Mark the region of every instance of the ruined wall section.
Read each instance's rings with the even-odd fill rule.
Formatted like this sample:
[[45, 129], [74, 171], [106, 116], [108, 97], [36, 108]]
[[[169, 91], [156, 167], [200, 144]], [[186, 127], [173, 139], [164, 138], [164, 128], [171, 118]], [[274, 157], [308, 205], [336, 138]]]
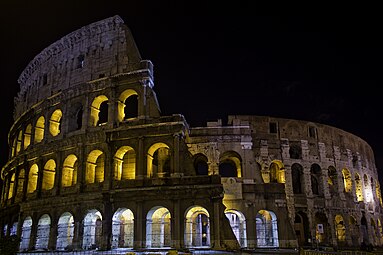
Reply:
[[46, 48], [30, 62], [19, 77], [20, 91], [15, 99], [15, 103], [14, 118], [15, 120], [34, 105], [47, 98], [69, 88], [85, 82], [128, 72], [136, 69], [141, 60], [140, 54], [136, 46], [130, 31], [119, 16], [116, 16], [85, 26], [63, 37]]

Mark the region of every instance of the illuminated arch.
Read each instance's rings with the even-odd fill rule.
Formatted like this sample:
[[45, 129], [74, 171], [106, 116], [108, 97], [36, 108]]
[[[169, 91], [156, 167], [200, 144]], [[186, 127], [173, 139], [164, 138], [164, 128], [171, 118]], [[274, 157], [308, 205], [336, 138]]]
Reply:
[[28, 148], [31, 142], [32, 129], [32, 125], [30, 124], [28, 125], [27, 126], [25, 130], [24, 136], [24, 140], [23, 147], [24, 149]]
[[123, 146], [119, 148], [115, 154], [114, 159], [114, 170], [115, 168], [114, 176], [115, 180], [135, 179], [136, 169], [136, 154], [133, 148], [129, 146]]
[[355, 178], [354, 176], [355, 182], [355, 188], [356, 186], [355, 192], [357, 197], [357, 201], [360, 202], [364, 200], [363, 195], [363, 190], [362, 183], [360, 177], [358, 173], [355, 173]]
[[283, 164], [280, 160], [273, 160], [269, 166], [270, 182], [285, 183], [285, 168]]
[[129, 209], [125, 208], [119, 208], [114, 214], [112, 220], [112, 248], [133, 248], [134, 234], [134, 216], [133, 212]]
[[57, 231], [56, 249], [59, 250], [65, 250], [69, 248], [72, 244], [74, 233], [74, 220], [73, 215], [69, 212], [64, 212], [60, 217], [58, 222]]
[[347, 193], [351, 192], [352, 188], [352, 178], [350, 172], [347, 168], [343, 168], [345, 169], [342, 169], [342, 173], [344, 185], [344, 191]]
[[274, 212], [265, 210], [259, 210], [256, 216], [256, 225], [257, 243], [257, 247], [279, 247], [278, 229], [277, 222], [277, 218]]
[[[130, 117], [134, 117], [132, 116], [126, 116], [125, 109], [126, 105], [125, 103], [127, 99], [132, 98], [136, 98], [138, 97], [138, 93], [134, 90], [130, 89], [127, 89], [120, 94], [118, 104], [118, 121], [120, 121], [120, 122]], [[137, 112], [135, 115], [137, 116]]]
[[211, 242], [210, 239], [210, 229], [209, 212], [203, 207], [196, 205], [186, 210], [185, 217], [185, 228], [184, 239], [186, 247], [210, 247]]
[[88, 210], [88, 212], [84, 219], [83, 224], [84, 222], [83, 239], [83, 243], [82, 248], [86, 250], [91, 249], [94, 247], [100, 247], [102, 240], [103, 233], [102, 226], [102, 217], [101, 213], [97, 210], [95, 209], [91, 209], [93, 210]]
[[53, 136], [57, 136], [60, 132], [60, 124], [62, 116], [62, 112], [60, 109], [56, 109], [52, 114], [50, 119], [49, 122], [49, 130], [52, 135]]
[[147, 176], [150, 177], [163, 177], [170, 174], [170, 153], [169, 146], [164, 143], [161, 142], [153, 144], [148, 150], [147, 159]]
[[103, 111], [102, 106], [103, 105], [105, 105], [106, 112], [107, 110], [108, 106], [107, 108], [108, 98], [104, 95], [99, 95], [101, 96], [97, 96], [93, 101], [91, 105], [90, 121], [93, 126], [96, 126], [103, 123], [107, 122], [107, 111], [106, 113], [106, 117], [103, 119], [102, 117], [100, 120], [100, 111]]
[[48, 245], [50, 233], [51, 218], [50, 217], [48, 214], [45, 214], [41, 216], [38, 222], [36, 240], [36, 245], [35, 243], [36, 249], [48, 249]]
[[44, 137], [45, 119], [43, 116], [40, 116], [36, 123], [35, 128], [35, 130], [34, 143], [38, 143], [42, 141]]
[[78, 158], [73, 154], [69, 154], [65, 159], [63, 165], [62, 175], [62, 179], [61, 183], [62, 187], [66, 187], [73, 186], [77, 183], [78, 161]]
[[335, 218], [335, 227], [337, 240], [342, 242], [345, 241], [346, 235], [346, 231], [343, 218], [341, 215], [336, 215]]
[[49, 190], [53, 188], [54, 186], [55, 177], [56, 165], [55, 161], [52, 159], [51, 159], [47, 161], [44, 167], [43, 173], [42, 190]]
[[20, 151], [22, 146], [20, 145], [22, 145], [23, 137], [22, 131], [20, 130], [17, 137], [16, 152], [16, 156]]
[[8, 199], [10, 199], [14, 196], [15, 178], [15, 174], [14, 172], [11, 176], [11, 178], [9, 180], [9, 186], [8, 195]]
[[21, 237], [20, 248], [19, 246], [20, 251], [24, 251], [28, 249], [29, 247], [31, 231], [32, 226], [33, 222], [31, 217], [29, 216], [24, 219], [24, 220], [21, 231]]
[[379, 200], [380, 204], [383, 205], [383, 203], [381, 193], [380, 184], [378, 180], [376, 180], [375, 183], [375, 190], [376, 196]]
[[93, 151], [89, 153], [86, 164], [86, 175], [85, 180], [87, 184], [95, 183], [104, 181], [104, 155], [102, 151], [98, 150], [93, 150]]
[[28, 180], [27, 193], [32, 193], [36, 190], [37, 186], [38, 174], [38, 168], [37, 164], [33, 164], [30, 169], [29, 172], [28, 176]]
[[231, 209], [225, 210], [225, 214], [230, 223], [231, 229], [232, 227], [233, 232], [236, 237], [238, 242], [242, 248], [247, 247], [246, 223], [246, 219], [243, 213], [237, 210]]
[[242, 162], [240, 155], [237, 152], [233, 151], [226, 151], [228, 152], [224, 152], [220, 158], [219, 168], [219, 172], [222, 177], [242, 177], [242, 166], [241, 162]]
[[148, 213], [146, 219], [146, 248], [156, 248], [171, 247], [171, 215], [168, 209], [164, 207], [160, 206], [156, 206], [151, 209]]

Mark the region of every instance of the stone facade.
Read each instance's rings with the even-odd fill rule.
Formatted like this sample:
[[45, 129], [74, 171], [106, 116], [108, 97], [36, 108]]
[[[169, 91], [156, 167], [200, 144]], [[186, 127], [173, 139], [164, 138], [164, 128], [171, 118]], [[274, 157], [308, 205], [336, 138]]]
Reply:
[[382, 202], [377, 172], [371, 147], [359, 137], [334, 127], [305, 121], [258, 116], [229, 116], [227, 126], [220, 121], [207, 123], [207, 127], [190, 127], [182, 115], [162, 116], [154, 90], [153, 67], [150, 61], [142, 60], [129, 30], [120, 17], [115, 16], [81, 28], [49, 46], [31, 61], [19, 77], [20, 92], [15, 99], [15, 121], [9, 133], [10, 152], [8, 161], [0, 173], [4, 183], [1, 195], [0, 222], [1, 236], [16, 234], [21, 237], [20, 250], [77, 250], [125, 248], [138, 249], [170, 248], [177, 249], [203, 248], [220, 249], [292, 248], [315, 244], [325, 246], [360, 246], [362, 242], [378, 246], [382, 245]]

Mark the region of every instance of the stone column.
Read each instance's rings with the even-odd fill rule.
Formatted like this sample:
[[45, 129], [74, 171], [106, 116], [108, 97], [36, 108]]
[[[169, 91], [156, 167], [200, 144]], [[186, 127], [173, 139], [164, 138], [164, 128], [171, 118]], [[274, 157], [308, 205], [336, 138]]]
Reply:
[[214, 233], [214, 237], [213, 235], [214, 241], [213, 248], [216, 249], [221, 249], [220, 228], [221, 223], [220, 220], [220, 203], [218, 199], [213, 199], [213, 214], [214, 221], [213, 219]]
[[146, 153], [144, 151], [144, 137], [139, 137], [138, 140], [138, 146], [137, 157], [136, 168], [137, 166], [136, 173], [136, 179], [143, 179], [146, 174], [146, 166], [147, 158], [145, 157]]
[[112, 231], [112, 218], [113, 216], [112, 205], [110, 201], [111, 199], [109, 194], [103, 196], [104, 204], [104, 218], [102, 222], [103, 236], [102, 248], [105, 250], [109, 250], [111, 249]]
[[183, 174], [180, 173], [180, 151], [180, 138], [181, 134], [177, 133], [173, 135], [173, 167], [171, 175], [173, 177], [179, 177]]
[[137, 250], [138, 249], [144, 248], [144, 235], [146, 231], [143, 231], [144, 226], [146, 226], [145, 223], [145, 218], [143, 214], [143, 208], [142, 201], [137, 201], [136, 204], [136, 211], [134, 229], [134, 239], [133, 248]]
[[48, 249], [51, 250], [55, 250], [56, 248], [56, 244], [58, 232], [58, 222], [56, 218], [55, 220], [55, 224], [51, 224], [50, 227], [49, 239], [48, 244]]
[[180, 211], [180, 201], [178, 200], [173, 200], [173, 209], [174, 207], [171, 224], [172, 240], [172, 248], [179, 249], [181, 248], [181, 239], [182, 241], [181, 233], [182, 219]]

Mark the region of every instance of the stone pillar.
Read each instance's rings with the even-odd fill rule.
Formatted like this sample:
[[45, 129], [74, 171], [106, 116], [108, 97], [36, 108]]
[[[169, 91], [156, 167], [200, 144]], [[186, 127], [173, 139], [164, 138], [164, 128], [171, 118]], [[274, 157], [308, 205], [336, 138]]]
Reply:
[[174, 207], [171, 224], [172, 239], [172, 248], [179, 249], [181, 248], [181, 242], [183, 239], [181, 236], [181, 228], [183, 220], [182, 221], [183, 217], [181, 216], [180, 207], [180, 201], [178, 200], [173, 200], [173, 209]]
[[144, 235], [146, 231], [143, 230], [144, 226], [146, 226], [145, 221], [146, 219], [144, 215], [143, 214], [143, 208], [142, 201], [137, 201], [136, 204], [136, 215], [134, 227], [134, 240], [133, 247], [135, 250], [139, 249], [144, 248]]
[[136, 179], [143, 179], [146, 174], [146, 166], [147, 158], [145, 157], [146, 153], [144, 151], [144, 137], [139, 137], [138, 140], [138, 147], [137, 158], [136, 167], [137, 165], [136, 174]]
[[[250, 213], [247, 218], [246, 223], [247, 240], [247, 244], [248, 248], [256, 248], [257, 243], [256, 224], [256, 215], [255, 208], [250, 208], [252, 209], [248, 210]], [[249, 207], [253, 207], [253, 204], [250, 204]]]
[[38, 223], [37, 214], [35, 211], [32, 216], [33, 223], [31, 227], [30, 239], [29, 244], [29, 249], [35, 249], [37, 233]]
[[181, 134], [177, 133], [173, 135], [173, 167], [171, 175], [173, 177], [179, 177], [182, 175], [180, 171], [180, 138]]
[[213, 216], [214, 220], [213, 222], [214, 230], [214, 234], [213, 239], [214, 237], [213, 243], [214, 241], [213, 248], [216, 249], [221, 249], [220, 227], [221, 224], [220, 219], [220, 203], [218, 199], [214, 199], [213, 202]]
[[62, 174], [63, 164], [62, 153], [60, 150], [57, 154], [56, 162], [56, 166], [55, 175], [56, 173], [54, 184], [54, 189], [52, 193], [56, 196], [60, 194], [61, 188]]
[[103, 196], [104, 204], [104, 218], [102, 222], [103, 236], [102, 248], [105, 250], [109, 250], [111, 249], [112, 231], [112, 218], [113, 216], [112, 205], [110, 201], [111, 199], [109, 194], [107, 194]]
[[[76, 219], [75, 217], [74, 228], [74, 234], [72, 242], [72, 246], [74, 250], [78, 250], [82, 249], [83, 234], [83, 230], [82, 219]], [[76, 214], [79, 215], [81, 214]]]
[[51, 222], [50, 229], [48, 245], [48, 249], [51, 250], [55, 250], [56, 248], [56, 244], [58, 232], [58, 222], [56, 218], [55, 220], [55, 224], [52, 224]]

